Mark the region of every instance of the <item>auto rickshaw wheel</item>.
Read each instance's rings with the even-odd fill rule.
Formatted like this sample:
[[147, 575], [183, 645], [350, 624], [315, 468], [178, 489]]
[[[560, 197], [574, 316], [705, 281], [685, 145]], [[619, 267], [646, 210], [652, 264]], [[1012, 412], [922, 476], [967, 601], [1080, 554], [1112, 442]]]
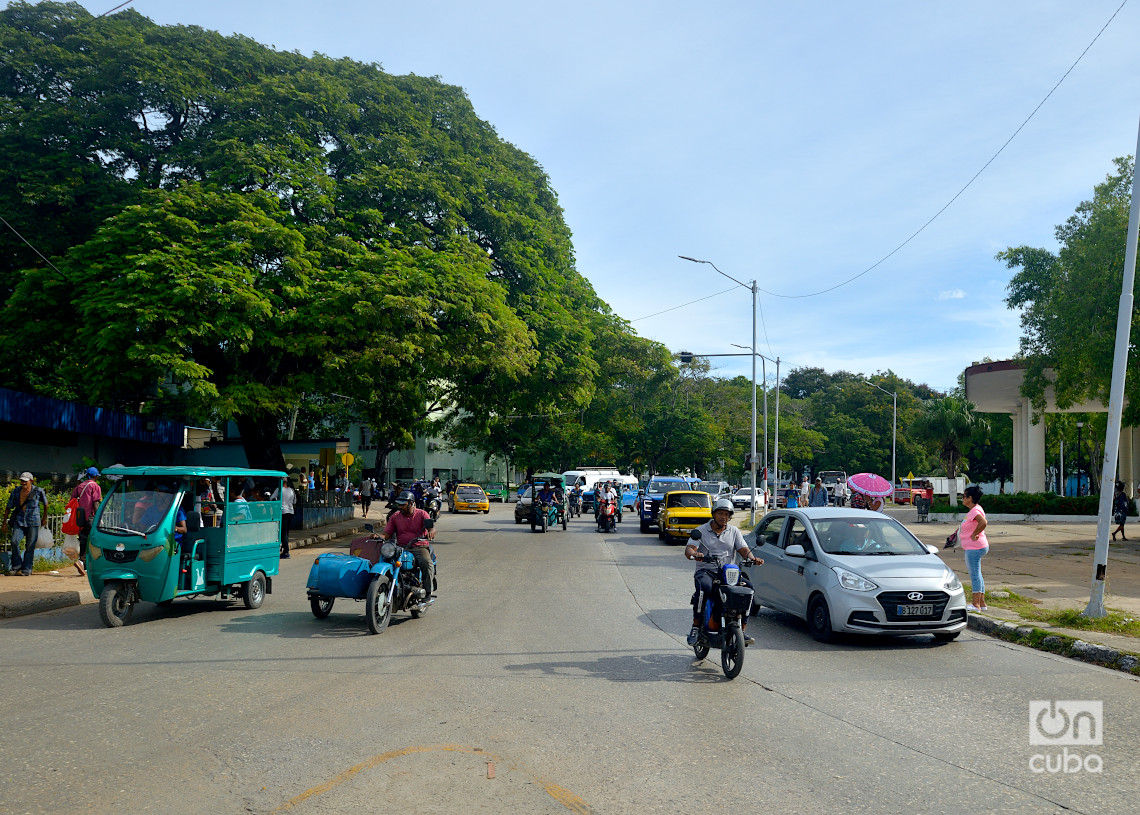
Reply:
[[123, 626], [129, 619], [133, 611], [134, 603], [130, 601], [134, 590], [128, 585], [118, 581], [113, 581], [104, 585], [99, 598], [99, 611], [101, 619], [105, 626], [113, 628]]
[[266, 582], [265, 575], [258, 570], [245, 585], [242, 594], [243, 601], [247, 609], [256, 609], [260, 607], [264, 601], [266, 590]]
[[385, 577], [377, 577], [369, 585], [366, 602], [366, 613], [369, 630], [374, 634], [382, 633], [387, 627], [391, 619], [392, 607], [388, 600], [389, 579]]
[[328, 617], [334, 605], [335, 598], [329, 597], [322, 597], [314, 595], [310, 597], [311, 610], [314, 616], [318, 619], [323, 619]]

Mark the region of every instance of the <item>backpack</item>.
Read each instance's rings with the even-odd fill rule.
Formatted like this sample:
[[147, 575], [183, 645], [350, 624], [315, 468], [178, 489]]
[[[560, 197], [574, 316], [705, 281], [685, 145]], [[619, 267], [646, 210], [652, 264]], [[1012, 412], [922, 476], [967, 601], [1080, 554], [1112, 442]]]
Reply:
[[[79, 535], [82, 529], [82, 525], [79, 517], [80, 513], [79, 500], [79, 496], [73, 495], [67, 505], [66, 504], [61, 530], [64, 535]], [[84, 488], [81, 492], [85, 494], [87, 486], [85, 483]]]

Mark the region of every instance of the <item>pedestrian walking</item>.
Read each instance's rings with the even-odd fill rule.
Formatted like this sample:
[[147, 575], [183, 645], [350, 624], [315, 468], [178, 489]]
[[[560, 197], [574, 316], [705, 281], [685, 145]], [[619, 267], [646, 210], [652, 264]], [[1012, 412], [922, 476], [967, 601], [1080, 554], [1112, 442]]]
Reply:
[[280, 558], [285, 559], [290, 558], [289, 547], [289, 532], [293, 518], [296, 499], [296, 492], [289, 478], [284, 478], [281, 487], [274, 491], [270, 500], [277, 500], [280, 496], [281, 504], [281, 531], [280, 535], [281, 545]]
[[[25, 471], [19, 476], [20, 487], [10, 493], [6, 511], [0, 532], [12, 528], [11, 552], [9, 574], [31, 576], [34, 563], [34, 554], [42, 520], [46, 519], [47, 506], [46, 495], [43, 490], [35, 485], [34, 478], [30, 472]], [[20, 552], [21, 542], [24, 546], [24, 552]]]
[[985, 513], [979, 502], [982, 496], [980, 488], [975, 485], [970, 485], [964, 490], [962, 501], [968, 511], [958, 530], [958, 541], [962, 547], [969, 572], [973, 597], [971, 603], [966, 607], [970, 611], [986, 611], [984, 580], [980, 568], [981, 560], [988, 552], [989, 546], [985, 531], [987, 524]]
[[1115, 490], [1113, 500], [1113, 522], [1117, 525], [1112, 534], [1112, 540], [1115, 541], [1118, 533], [1122, 540], [1128, 540], [1124, 533], [1124, 526], [1127, 518], [1128, 510], [1128, 499], [1125, 493], [1123, 482], [1117, 481], [1115, 484]]
[[821, 477], [817, 477], [808, 495], [808, 507], [828, 507], [828, 494]]
[[77, 522], [79, 526], [79, 556], [75, 564], [80, 575], [85, 575], [85, 559], [90, 531], [95, 511], [102, 499], [101, 487], [95, 479], [100, 476], [100, 471], [93, 466], [81, 473], [79, 482], [72, 492], [71, 497], [78, 501]]
[[363, 478], [360, 489], [360, 497], [362, 509], [362, 517], [367, 518], [372, 497], [373, 485], [372, 481], [368, 478]]

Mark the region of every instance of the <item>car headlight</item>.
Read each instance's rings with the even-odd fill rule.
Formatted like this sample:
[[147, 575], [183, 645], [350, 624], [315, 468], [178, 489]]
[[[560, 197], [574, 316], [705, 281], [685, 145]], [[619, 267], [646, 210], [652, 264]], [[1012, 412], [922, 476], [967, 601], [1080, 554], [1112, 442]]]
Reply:
[[878, 585], [860, 575], [837, 566], [831, 567], [837, 576], [839, 583], [841, 587], [849, 590], [863, 592], [872, 591], [878, 589]]
[[951, 591], [956, 591], [962, 588], [962, 584], [957, 576], [954, 572], [948, 570], [945, 577], [944, 588]]

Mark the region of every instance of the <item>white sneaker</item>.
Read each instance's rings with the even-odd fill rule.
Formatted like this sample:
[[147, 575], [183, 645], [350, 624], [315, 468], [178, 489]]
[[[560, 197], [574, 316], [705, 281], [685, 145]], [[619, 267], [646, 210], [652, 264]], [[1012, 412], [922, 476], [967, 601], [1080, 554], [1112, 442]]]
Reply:
[[982, 611], [984, 612], [989, 610], [987, 605], [984, 605], [980, 607], [980, 611]]
[[977, 607], [971, 603], [967, 605], [966, 610], [967, 608], [967, 611], [977, 612], [981, 610]]

